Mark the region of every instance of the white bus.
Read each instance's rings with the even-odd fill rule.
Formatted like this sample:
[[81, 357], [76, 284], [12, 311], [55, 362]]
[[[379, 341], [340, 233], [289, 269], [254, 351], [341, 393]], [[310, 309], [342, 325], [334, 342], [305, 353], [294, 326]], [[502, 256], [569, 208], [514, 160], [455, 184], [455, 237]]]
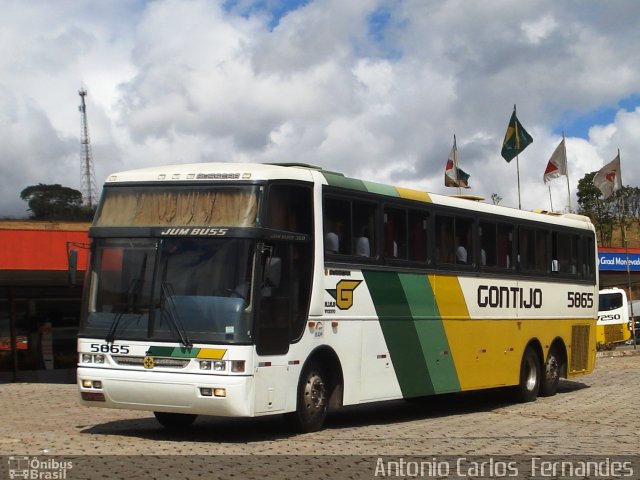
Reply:
[[153, 411], [159, 422], [168, 427], [186, 427], [199, 415], [245, 417], [286, 413], [304, 432], [322, 428], [329, 407], [497, 387], [511, 386], [523, 402], [555, 393], [559, 378], [590, 373], [594, 367], [598, 285], [594, 228], [586, 217], [529, 212], [358, 180], [310, 166], [291, 165], [205, 163], [161, 167], [113, 174], [107, 180], [90, 234], [91, 252], [78, 345], [78, 385], [83, 405]]
[[598, 348], [609, 348], [617, 344], [623, 343], [631, 339], [632, 335], [633, 326], [630, 319], [630, 306], [628, 303], [626, 292], [619, 288], [616, 287], [612, 288], [604, 289], [599, 292], [598, 320], [597, 323], [597, 344]]

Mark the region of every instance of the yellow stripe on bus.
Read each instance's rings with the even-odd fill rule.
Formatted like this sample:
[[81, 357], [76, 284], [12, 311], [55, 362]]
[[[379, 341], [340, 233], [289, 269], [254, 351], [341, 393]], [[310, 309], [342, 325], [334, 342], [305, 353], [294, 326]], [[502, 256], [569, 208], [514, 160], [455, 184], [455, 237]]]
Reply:
[[401, 198], [431, 203], [432, 201], [429, 195], [425, 192], [415, 190], [401, 187], [395, 187], [398, 193]]
[[217, 360], [221, 360], [226, 353], [227, 349], [217, 349], [201, 348], [196, 358], [201, 358]]
[[[429, 280], [431, 284], [453, 358], [461, 390], [469, 390], [504, 385], [508, 382], [514, 383], [518, 380], [512, 376], [519, 370], [519, 359], [511, 362], [505, 362], [504, 342], [506, 325], [504, 321], [476, 320], [471, 319], [458, 278], [454, 276], [434, 275], [429, 275]], [[507, 372], [501, 365], [510, 365]]]

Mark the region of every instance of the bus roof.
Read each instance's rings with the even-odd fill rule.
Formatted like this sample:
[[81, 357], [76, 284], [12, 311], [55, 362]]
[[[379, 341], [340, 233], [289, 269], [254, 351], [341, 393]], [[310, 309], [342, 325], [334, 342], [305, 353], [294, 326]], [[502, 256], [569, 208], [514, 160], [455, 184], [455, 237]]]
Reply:
[[340, 173], [325, 170], [317, 166], [301, 163], [242, 163], [221, 162], [209, 163], [177, 164], [112, 173], [107, 179], [104, 185], [109, 185], [121, 183], [164, 182], [250, 181], [260, 181], [280, 179], [288, 179], [321, 183], [347, 189], [396, 197], [459, 208], [483, 213], [513, 217], [554, 224], [570, 226], [583, 229], [594, 230], [589, 218], [585, 216], [573, 214], [562, 214], [540, 210], [528, 211], [481, 202], [475, 196], [471, 199], [464, 196], [444, 195], [376, 183], [347, 177]]

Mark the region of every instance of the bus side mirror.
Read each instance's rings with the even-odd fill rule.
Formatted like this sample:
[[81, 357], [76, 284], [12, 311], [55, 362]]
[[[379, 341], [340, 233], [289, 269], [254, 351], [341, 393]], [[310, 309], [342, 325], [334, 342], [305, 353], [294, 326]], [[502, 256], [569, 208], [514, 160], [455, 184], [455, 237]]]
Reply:
[[71, 249], [68, 253], [68, 269], [69, 281], [72, 286], [77, 286], [77, 261], [78, 253], [76, 249]]

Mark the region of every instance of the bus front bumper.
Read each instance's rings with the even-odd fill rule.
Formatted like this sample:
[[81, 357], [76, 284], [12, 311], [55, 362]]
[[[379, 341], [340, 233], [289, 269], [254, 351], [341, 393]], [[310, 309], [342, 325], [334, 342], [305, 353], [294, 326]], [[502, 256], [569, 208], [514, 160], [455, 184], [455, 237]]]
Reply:
[[77, 381], [80, 394], [80, 401], [84, 406], [207, 415], [243, 417], [252, 416], [252, 404], [251, 397], [252, 377], [204, 374], [184, 374], [168, 372], [120, 370], [116, 369], [78, 367], [77, 372]]

